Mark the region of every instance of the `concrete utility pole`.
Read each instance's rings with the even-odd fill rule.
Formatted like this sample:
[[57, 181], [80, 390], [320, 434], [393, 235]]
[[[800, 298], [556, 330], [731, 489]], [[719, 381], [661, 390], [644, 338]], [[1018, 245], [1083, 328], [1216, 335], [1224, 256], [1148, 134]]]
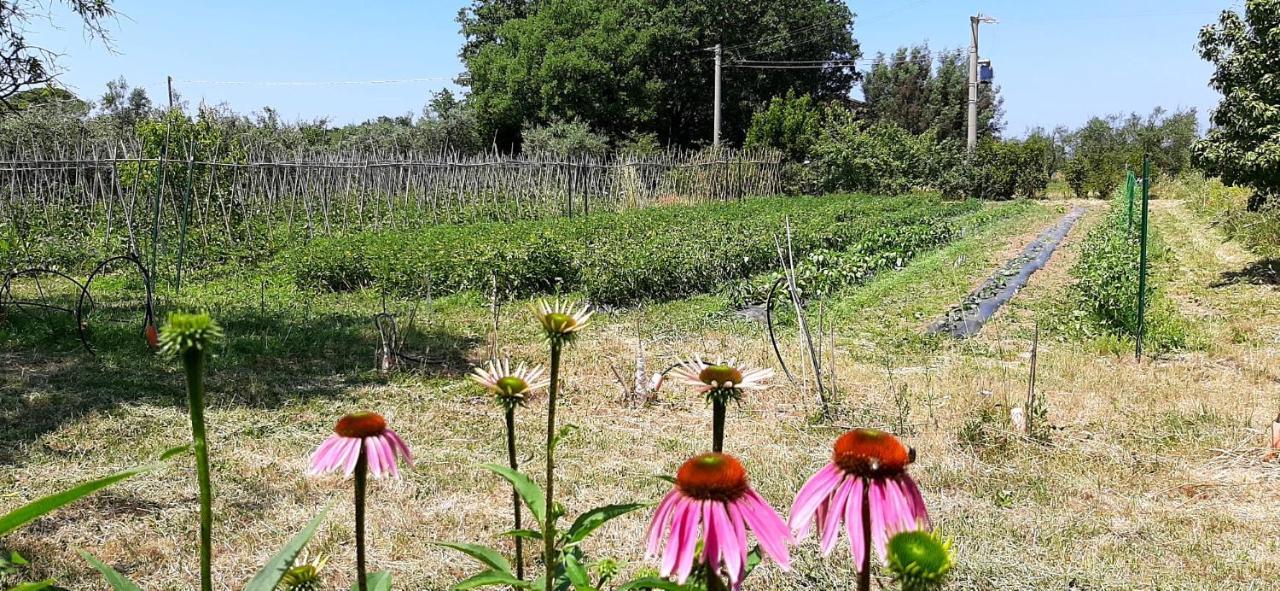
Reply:
[[714, 103], [713, 146], [718, 148], [720, 144], [721, 130], [721, 77], [722, 55], [722, 48], [721, 44], [716, 44], [714, 48], [715, 60]]
[[979, 94], [979, 30], [980, 24], [996, 24], [996, 19], [980, 14], [970, 17], [971, 21], [972, 41], [970, 53], [969, 68], [968, 126], [967, 145], [968, 151], [971, 155], [976, 149], [977, 143], [977, 126]]
[[167, 84], [168, 106], [170, 111], [172, 111], [174, 104], [173, 81], [172, 76], [167, 76]]

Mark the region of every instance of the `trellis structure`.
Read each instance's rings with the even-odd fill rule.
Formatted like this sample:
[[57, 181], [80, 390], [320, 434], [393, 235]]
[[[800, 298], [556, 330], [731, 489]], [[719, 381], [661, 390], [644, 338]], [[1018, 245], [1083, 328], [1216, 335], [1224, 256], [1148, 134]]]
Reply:
[[778, 194], [782, 163], [776, 153], [728, 150], [670, 151], [652, 155], [613, 155], [606, 157], [549, 158], [484, 155], [361, 154], [314, 151], [287, 153], [262, 149], [240, 149], [235, 158], [195, 158], [196, 148], [174, 142], [166, 156], [151, 156], [135, 146], [79, 144], [40, 154], [15, 151], [0, 155], [0, 225], [7, 226], [18, 249], [32, 258], [33, 247], [58, 243], [96, 254], [149, 253], [154, 268], [156, 250], [181, 257], [190, 248], [217, 257], [229, 252], [272, 252], [285, 243], [352, 231], [414, 228], [436, 224], [584, 215], [669, 202], [735, 201], [751, 195]]

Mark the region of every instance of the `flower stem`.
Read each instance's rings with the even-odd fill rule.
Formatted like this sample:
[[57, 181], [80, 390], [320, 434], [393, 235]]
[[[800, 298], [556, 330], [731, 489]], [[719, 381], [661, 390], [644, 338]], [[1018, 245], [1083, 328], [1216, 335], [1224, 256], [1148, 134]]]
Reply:
[[354, 471], [354, 490], [356, 551], [358, 587], [359, 591], [367, 591], [367, 577], [365, 549], [365, 508], [367, 481], [367, 466], [368, 462], [364, 440], [361, 439], [360, 448]]
[[[510, 468], [514, 471], [518, 471], [518, 464], [515, 440], [515, 404], [508, 404], [505, 415], [506, 423], [507, 449]], [[519, 536], [515, 536], [516, 577], [520, 580], [524, 580], [523, 545], [523, 539]], [[514, 529], [518, 530], [522, 529], [522, 514], [521, 501], [517, 490], [513, 487], [512, 494], [514, 521]]]
[[858, 573], [857, 591], [871, 591], [871, 577], [870, 572], [871, 568], [872, 536], [870, 502], [869, 498], [870, 480], [864, 477], [861, 502], [862, 514], [862, 526], [864, 557]]
[[204, 350], [192, 347], [183, 352], [182, 360], [186, 373], [189, 401], [189, 410], [196, 461], [197, 475], [200, 497], [200, 574], [202, 591], [212, 591], [211, 565], [212, 561], [211, 531], [212, 527], [212, 492], [206, 431], [204, 417], [205, 401], [204, 376], [206, 359]]
[[726, 408], [725, 401], [720, 396], [713, 396], [712, 400], [713, 418], [713, 433], [712, 452], [721, 453], [723, 448]]
[[559, 370], [562, 342], [554, 338], [551, 342], [550, 361], [550, 382], [548, 390], [548, 419], [546, 449], [546, 469], [545, 502], [546, 522], [543, 527], [545, 575], [545, 591], [553, 591], [555, 585], [556, 561], [555, 543], [556, 539], [555, 524], [556, 518], [554, 506], [554, 486], [555, 464], [554, 453], [556, 433], [556, 406], [559, 387]]
[[724, 584], [717, 575], [713, 565], [707, 565], [706, 587], [707, 591], [727, 591]]

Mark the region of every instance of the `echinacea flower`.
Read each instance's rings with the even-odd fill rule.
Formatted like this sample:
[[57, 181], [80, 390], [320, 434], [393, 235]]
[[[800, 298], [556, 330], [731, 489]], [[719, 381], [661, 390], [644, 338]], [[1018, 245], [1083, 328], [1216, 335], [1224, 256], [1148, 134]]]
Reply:
[[[810, 478], [800, 490], [792, 507], [789, 522], [798, 539], [805, 536], [816, 521], [822, 552], [827, 556], [833, 549], [842, 521], [846, 529], [855, 563], [862, 566], [869, 550], [865, 546], [864, 537], [869, 527], [871, 540], [881, 560], [885, 560], [885, 548], [888, 537], [897, 532], [927, 527], [929, 520], [922, 496], [916, 484], [906, 472], [907, 465], [914, 461], [914, 453], [888, 432], [872, 429], [855, 429], [844, 434], [835, 442], [832, 461]], [[862, 516], [869, 513], [869, 523], [864, 523]]]
[[707, 364], [700, 356], [691, 360], [682, 362], [673, 370], [677, 379], [683, 384], [692, 387], [711, 398], [719, 397], [736, 400], [741, 398], [743, 391], [750, 390], [759, 390], [764, 388], [764, 382], [773, 376], [773, 369], [756, 368], [740, 364], [734, 359]]
[[903, 591], [934, 591], [940, 589], [953, 566], [950, 540], [943, 539], [934, 532], [926, 530], [916, 530], [897, 533], [887, 542], [887, 564], [895, 580]]
[[339, 471], [343, 472], [345, 477], [351, 477], [355, 472], [357, 463], [363, 452], [369, 468], [376, 479], [387, 473], [398, 479], [397, 457], [403, 458], [411, 467], [414, 463], [408, 446], [394, 431], [388, 428], [385, 418], [374, 412], [359, 412], [342, 417], [335, 426], [334, 433], [316, 449], [311, 458], [309, 472], [314, 475]]
[[661, 501], [648, 528], [647, 557], [653, 559], [662, 551], [660, 575], [684, 583], [692, 572], [698, 541], [702, 539], [702, 563], [718, 575], [722, 568], [732, 586], [737, 590], [745, 576], [748, 550], [747, 529], [752, 531], [764, 552], [784, 570], [789, 570], [789, 545], [792, 537], [785, 524], [770, 505], [749, 485], [745, 468], [735, 457], [719, 453], [707, 453], [690, 458], [678, 470], [674, 487]]
[[321, 554], [311, 557], [304, 552], [282, 576], [276, 587], [276, 591], [319, 591], [324, 588], [324, 581], [320, 574], [327, 562], [327, 556]]
[[490, 361], [485, 368], [476, 367], [470, 377], [494, 396], [504, 407], [524, 404], [532, 393], [549, 385], [550, 381], [542, 378], [544, 371], [543, 367], [538, 365], [527, 367], [523, 362], [513, 371], [509, 360], [504, 359], [497, 361]]
[[553, 341], [564, 342], [571, 341], [584, 326], [593, 314], [587, 305], [580, 306], [566, 300], [557, 299], [550, 303], [544, 299], [540, 299], [533, 307], [533, 311], [543, 330], [546, 338]]

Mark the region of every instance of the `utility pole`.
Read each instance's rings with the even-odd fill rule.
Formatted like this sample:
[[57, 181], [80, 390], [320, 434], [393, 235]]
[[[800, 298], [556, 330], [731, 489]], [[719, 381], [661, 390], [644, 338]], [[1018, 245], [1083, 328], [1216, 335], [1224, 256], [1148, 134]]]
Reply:
[[997, 19], [979, 14], [970, 17], [971, 22], [972, 42], [970, 51], [969, 70], [968, 121], [967, 149], [970, 154], [975, 152], [977, 144], [977, 127], [979, 92], [979, 32], [980, 24], [995, 24]]
[[714, 101], [713, 146], [718, 148], [720, 144], [721, 130], [721, 80], [722, 58], [722, 47], [719, 43], [714, 46], [715, 62]]
[[172, 76], [167, 76], [167, 85], [168, 107], [172, 112], [174, 104], [173, 81]]

